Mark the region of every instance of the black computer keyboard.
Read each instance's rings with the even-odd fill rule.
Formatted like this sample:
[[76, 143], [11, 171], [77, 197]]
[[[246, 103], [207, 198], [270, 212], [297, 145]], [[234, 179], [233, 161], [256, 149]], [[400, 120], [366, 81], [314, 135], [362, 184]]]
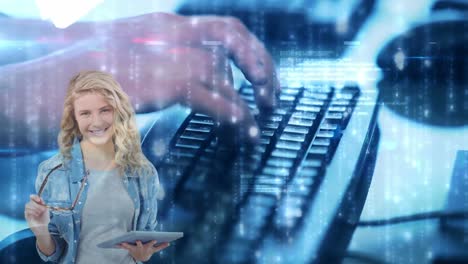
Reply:
[[[318, 191], [328, 163], [332, 160], [342, 134], [346, 127], [360, 93], [358, 87], [345, 87], [341, 89], [318, 85], [307, 87], [282, 87], [278, 106], [267, 114], [257, 114], [255, 117], [260, 129], [260, 139], [258, 144], [253, 146], [244, 141], [232, 141], [230, 137], [236, 137], [237, 131], [220, 126], [208, 116], [197, 113], [191, 113], [180, 127], [169, 146], [169, 151], [158, 168], [165, 179], [165, 188], [173, 191], [160, 209], [161, 218], [167, 218], [174, 207], [183, 208], [184, 213], [190, 220], [190, 235], [176, 246], [182, 252], [178, 259], [190, 259], [191, 255], [203, 255], [211, 257], [210, 262], [245, 262], [252, 261], [266, 234], [272, 233], [280, 239], [287, 239], [294, 236], [305, 212]], [[254, 113], [260, 113], [256, 108], [252, 87], [244, 86], [238, 91]]]

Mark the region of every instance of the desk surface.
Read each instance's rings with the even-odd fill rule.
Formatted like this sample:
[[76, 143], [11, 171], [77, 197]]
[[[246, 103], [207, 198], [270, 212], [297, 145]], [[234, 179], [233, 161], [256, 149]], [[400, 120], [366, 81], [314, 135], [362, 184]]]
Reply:
[[[436, 128], [406, 120], [398, 116], [386, 108], [382, 108], [379, 117], [379, 124], [381, 128], [381, 139], [374, 176], [360, 220], [381, 219], [417, 213], [443, 209], [451, 177], [457, 150], [462, 149], [468, 149], [468, 127], [446, 129]], [[390, 226], [357, 228], [349, 248], [352, 251], [365, 253], [390, 263], [428, 263], [433, 255], [432, 248], [433, 240], [437, 233], [438, 224], [436, 220], [425, 220], [416, 222], [399, 224]]]

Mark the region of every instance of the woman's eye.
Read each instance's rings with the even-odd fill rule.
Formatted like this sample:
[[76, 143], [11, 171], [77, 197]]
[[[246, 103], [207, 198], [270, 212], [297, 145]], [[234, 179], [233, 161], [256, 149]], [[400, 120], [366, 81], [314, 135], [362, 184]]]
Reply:
[[90, 114], [89, 113], [81, 113], [81, 116], [85, 116]]

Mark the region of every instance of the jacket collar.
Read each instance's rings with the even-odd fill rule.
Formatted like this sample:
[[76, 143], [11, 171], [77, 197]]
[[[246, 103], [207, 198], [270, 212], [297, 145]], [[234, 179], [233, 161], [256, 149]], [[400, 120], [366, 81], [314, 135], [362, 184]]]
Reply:
[[82, 152], [80, 144], [80, 142], [77, 137], [75, 137], [73, 143], [71, 150], [71, 155], [72, 157], [70, 163], [71, 161], [70, 167], [71, 165], [71, 180], [74, 182], [79, 181], [84, 177], [85, 169]]
[[[70, 163], [71, 161], [70, 167], [71, 165], [71, 178], [72, 182], [77, 182], [81, 180], [82, 180], [85, 174], [85, 165], [84, 163], [82, 151], [79, 139], [75, 136], [71, 150], [71, 155], [72, 157]], [[125, 177], [130, 177], [132, 176], [127, 170], [125, 173]]]

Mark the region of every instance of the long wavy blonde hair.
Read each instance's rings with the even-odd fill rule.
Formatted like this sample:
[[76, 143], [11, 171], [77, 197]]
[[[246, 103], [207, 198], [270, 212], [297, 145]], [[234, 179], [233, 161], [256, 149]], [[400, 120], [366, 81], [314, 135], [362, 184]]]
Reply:
[[100, 94], [105, 97], [107, 102], [114, 108], [114, 131], [112, 139], [115, 147], [115, 162], [118, 164], [121, 174], [128, 170], [135, 175], [140, 175], [140, 173], [152, 173], [154, 168], [142, 152], [140, 144], [140, 136], [136, 124], [135, 117], [135, 113], [130, 103], [129, 97], [122, 89], [119, 83], [110, 74], [99, 71], [82, 71], [71, 78], [64, 103], [64, 108], [61, 123], [61, 129], [58, 138], [58, 142], [60, 149], [60, 153], [67, 159], [71, 159], [71, 150], [75, 136], [82, 140], [82, 137], [74, 113], [74, 101], [79, 97], [85, 94], [92, 93]]

